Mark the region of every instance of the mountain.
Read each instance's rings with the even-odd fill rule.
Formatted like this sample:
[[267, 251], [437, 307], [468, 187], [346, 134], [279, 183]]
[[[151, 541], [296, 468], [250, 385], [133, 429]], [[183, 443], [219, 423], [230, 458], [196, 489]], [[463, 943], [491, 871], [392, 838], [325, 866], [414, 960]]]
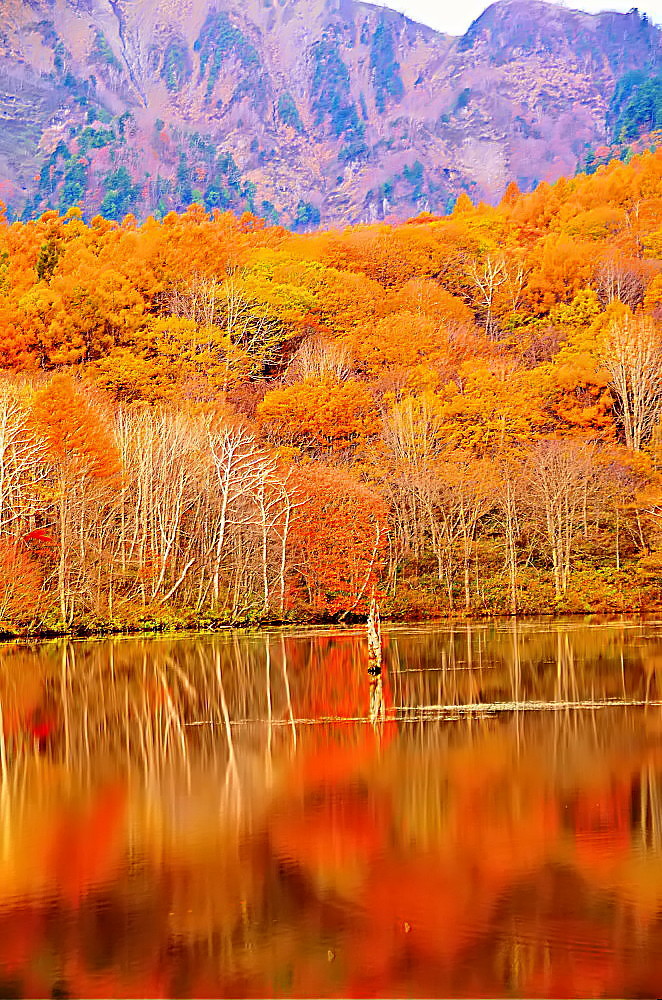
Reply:
[[662, 32], [636, 11], [591, 15], [532, 0], [504, 0], [489, 7], [460, 39], [440, 34], [395, 12], [353, 0], [2, 0], [0, 19], [0, 194], [14, 214], [30, 217], [52, 207], [62, 211], [79, 203], [87, 216], [160, 215], [199, 200], [207, 208], [247, 210], [295, 228], [353, 223], [447, 210], [462, 191], [475, 200], [498, 201], [510, 180], [526, 191], [541, 181], [572, 173], [589, 150], [613, 139], [614, 103], [644, 92], [662, 66]]

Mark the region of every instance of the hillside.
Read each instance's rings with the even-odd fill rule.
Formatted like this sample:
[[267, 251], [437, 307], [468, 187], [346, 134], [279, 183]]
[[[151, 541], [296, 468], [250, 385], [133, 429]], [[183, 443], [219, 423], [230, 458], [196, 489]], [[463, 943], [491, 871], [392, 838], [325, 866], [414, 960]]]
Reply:
[[531, 0], [504, 0], [488, 8], [461, 39], [444, 36], [391, 11], [351, 0], [91, 0], [3, 0], [0, 23], [0, 194], [12, 211], [27, 218], [47, 209], [82, 204], [88, 217], [161, 214], [199, 200], [207, 208], [246, 210], [299, 229], [447, 211], [461, 192], [494, 203], [512, 180], [524, 190], [573, 172], [589, 151], [611, 140], [614, 125], [622, 119], [636, 132], [629, 102], [647, 98], [660, 66], [662, 34], [638, 13], [589, 15]]
[[10, 225], [0, 218], [0, 532], [0, 628], [41, 630], [342, 617], [361, 613], [374, 586], [391, 616], [509, 612], [660, 610], [662, 603], [662, 149], [521, 194], [511, 185], [498, 207], [474, 206], [462, 196], [449, 217], [420, 216], [401, 226], [378, 224], [298, 235], [231, 212], [209, 215], [197, 205], [161, 220], [83, 223], [79, 209]]

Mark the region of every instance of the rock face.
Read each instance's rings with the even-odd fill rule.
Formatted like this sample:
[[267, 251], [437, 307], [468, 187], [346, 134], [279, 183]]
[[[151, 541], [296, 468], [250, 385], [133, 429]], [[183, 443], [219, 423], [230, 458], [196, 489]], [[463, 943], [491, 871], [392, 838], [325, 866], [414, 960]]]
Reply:
[[587, 150], [608, 141], [609, 102], [619, 81], [634, 69], [655, 75], [662, 61], [662, 32], [637, 13], [588, 15], [533, 0], [502, 0], [487, 9], [462, 38], [447, 37], [391, 11], [353, 0], [2, 0], [0, 15], [0, 195], [15, 213], [30, 216], [51, 207], [62, 210], [79, 203], [87, 216], [162, 213], [199, 201], [207, 208], [247, 210], [290, 226], [338, 225], [447, 210], [463, 190], [473, 199], [498, 200], [513, 179], [523, 189], [574, 171]]

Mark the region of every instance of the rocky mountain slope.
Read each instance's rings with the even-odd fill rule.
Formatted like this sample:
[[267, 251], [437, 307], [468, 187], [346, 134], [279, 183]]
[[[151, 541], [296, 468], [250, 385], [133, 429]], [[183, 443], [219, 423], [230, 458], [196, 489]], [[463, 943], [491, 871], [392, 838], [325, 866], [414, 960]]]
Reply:
[[475, 199], [496, 200], [512, 179], [523, 189], [574, 171], [589, 150], [609, 140], [611, 102], [623, 80], [655, 78], [662, 62], [662, 32], [637, 13], [588, 15], [533, 0], [502, 0], [487, 9], [462, 38], [447, 37], [389, 10], [353, 0], [2, 0], [0, 15], [0, 195], [14, 213], [28, 217], [51, 207], [62, 210], [79, 203], [87, 216], [162, 213], [198, 201], [210, 208], [247, 210], [296, 228], [350, 223], [447, 210], [463, 190]]

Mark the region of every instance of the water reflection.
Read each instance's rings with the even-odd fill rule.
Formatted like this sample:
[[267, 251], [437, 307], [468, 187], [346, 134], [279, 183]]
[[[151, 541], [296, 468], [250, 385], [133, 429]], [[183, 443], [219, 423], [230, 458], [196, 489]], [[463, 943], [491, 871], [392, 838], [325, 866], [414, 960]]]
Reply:
[[657, 996], [662, 978], [662, 718], [657, 672], [662, 660], [662, 627], [652, 623], [559, 624], [389, 630], [384, 637], [384, 671], [371, 677], [362, 632], [261, 633], [5, 646], [0, 652], [0, 701], [4, 723], [0, 760], [0, 995], [166, 996], [170, 995], [461, 996]]

